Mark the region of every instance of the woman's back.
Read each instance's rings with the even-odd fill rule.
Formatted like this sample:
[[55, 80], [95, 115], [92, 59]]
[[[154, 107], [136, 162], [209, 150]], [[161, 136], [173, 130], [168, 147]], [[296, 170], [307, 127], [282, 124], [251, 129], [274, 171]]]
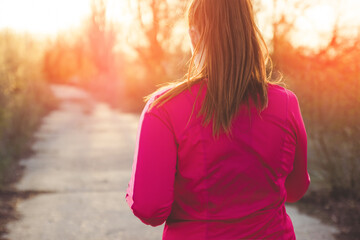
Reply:
[[212, 122], [204, 127], [202, 123], [203, 117], [197, 117], [206, 93], [206, 79], [192, 86], [190, 91], [186, 90], [161, 106], [148, 109], [154, 99], [150, 100], [144, 110], [140, 124], [137, 149], [133, 169], [133, 175], [128, 189], [127, 200], [136, 215], [147, 224], [158, 225], [166, 220], [164, 239], [271, 239], [295, 239], [292, 223], [285, 211], [284, 205], [288, 191], [290, 200], [304, 194], [309, 183], [306, 167], [306, 134], [296, 96], [291, 92], [279, 86], [268, 84], [268, 106], [260, 114], [250, 101], [250, 112], [246, 105], [241, 105], [238, 113], [232, 122], [231, 136], [221, 133], [217, 139], [213, 137]]
[[301, 198], [306, 191], [309, 184], [309, 177], [307, 171], [307, 151], [306, 134], [298, 103], [294, 94], [283, 88], [270, 83], [271, 66], [267, 65], [268, 59], [267, 47], [256, 24], [251, 0], [191, 0], [188, 11], [189, 33], [194, 51], [190, 63], [188, 73], [183, 81], [165, 91], [155, 93], [146, 105], [141, 118], [132, 176], [127, 193], [127, 201], [136, 216], [140, 218], [144, 223], [156, 226], [166, 221], [163, 239], [195, 240], [216, 239], [222, 240], [231, 239], [295, 239], [292, 223], [286, 213], [284, 205], [285, 201], [293, 202]]

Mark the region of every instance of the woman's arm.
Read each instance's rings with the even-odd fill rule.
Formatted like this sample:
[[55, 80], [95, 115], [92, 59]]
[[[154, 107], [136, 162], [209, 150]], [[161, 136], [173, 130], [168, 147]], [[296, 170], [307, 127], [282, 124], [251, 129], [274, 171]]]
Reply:
[[310, 182], [310, 178], [307, 169], [307, 136], [303, 120], [301, 114], [299, 105], [296, 96], [291, 92], [289, 92], [289, 108], [290, 114], [289, 119], [292, 126], [296, 134], [296, 146], [294, 163], [292, 172], [288, 176], [286, 179], [285, 185], [287, 192], [287, 202], [295, 202], [301, 199], [306, 192], [309, 186]]
[[165, 119], [156, 110], [148, 112], [149, 101], [143, 112], [140, 122], [134, 159], [132, 175], [127, 191], [126, 199], [128, 204], [138, 218], [146, 224], [154, 226], [160, 225], [166, 220], [170, 213], [173, 201], [174, 187], [174, 182], [176, 169], [177, 151], [176, 143], [171, 128]]

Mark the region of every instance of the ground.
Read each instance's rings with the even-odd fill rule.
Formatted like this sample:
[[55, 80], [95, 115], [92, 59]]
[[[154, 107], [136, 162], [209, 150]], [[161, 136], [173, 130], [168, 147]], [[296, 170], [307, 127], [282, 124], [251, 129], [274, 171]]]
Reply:
[[297, 203], [297, 207], [301, 210], [299, 211], [318, 218], [323, 222], [328, 224], [335, 225], [339, 229], [339, 233], [335, 234], [336, 240], [360, 240], [360, 201], [348, 196], [346, 197], [333, 196], [329, 192], [325, 191], [318, 191], [316, 192], [311, 192], [308, 194], [301, 200]]
[[[32, 147], [34, 154], [22, 160], [13, 168], [6, 186], [0, 193], [1, 204], [0, 217], [0, 234], [3, 239], [15, 240], [50, 239], [54, 240], [71, 239], [81, 240], [102, 239], [132, 240], [141, 239], [161, 239], [162, 227], [154, 228], [144, 225], [132, 215], [124, 199], [126, 187], [131, 174], [132, 156], [135, 143], [138, 115], [122, 113], [110, 108], [107, 104], [96, 101], [87, 94], [77, 89], [61, 86], [54, 86], [53, 90], [61, 101], [60, 107], [47, 116], [35, 136], [35, 141]], [[335, 239], [332, 235], [340, 232], [331, 221], [325, 222], [309, 216], [310, 212], [317, 217], [326, 216], [327, 211], [322, 211], [324, 204], [318, 196], [309, 195], [298, 205], [288, 205], [287, 210], [293, 221], [298, 240], [328, 240]], [[333, 210], [330, 204], [332, 219], [337, 219], [341, 232], [352, 232], [344, 225], [339, 224], [344, 219], [341, 211]], [[300, 205], [301, 213], [296, 207]]]

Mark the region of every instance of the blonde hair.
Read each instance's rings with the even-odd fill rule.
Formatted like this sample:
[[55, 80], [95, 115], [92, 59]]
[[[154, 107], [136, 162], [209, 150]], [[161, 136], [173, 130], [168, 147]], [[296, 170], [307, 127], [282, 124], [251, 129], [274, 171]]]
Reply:
[[[203, 125], [208, 125], [213, 119], [213, 135], [217, 137], [222, 130], [227, 134], [231, 133], [231, 123], [239, 109], [240, 105], [245, 104], [249, 105], [249, 99], [253, 101], [259, 112], [266, 108], [268, 101], [267, 86], [271, 72], [268, 76], [266, 66], [269, 59], [268, 49], [255, 22], [253, 8], [250, 0], [191, 0], [187, 12], [189, 27], [194, 27], [200, 32], [200, 38], [195, 48], [189, 66], [188, 73], [184, 80], [172, 85], [171, 89], [154, 101], [150, 107], [160, 106], [193, 85], [207, 78], [207, 92], [198, 116], [204, 115]], [[194, 63], [195, 58], [199, 53], [204, 63], [201, 67], [197, 67]]]

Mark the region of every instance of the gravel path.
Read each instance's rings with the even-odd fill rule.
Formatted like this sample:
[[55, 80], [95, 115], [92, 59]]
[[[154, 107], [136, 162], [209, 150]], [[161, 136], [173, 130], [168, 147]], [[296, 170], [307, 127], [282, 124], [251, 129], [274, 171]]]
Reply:
[[[29, 159], [24, 160], [20, 163], [26, 167], [24, 176], [16, 186], [18, 190], [50, 191], [17, 203], [17, 211], [23, 216], [19, 220], [8, 224], [9, 234], [5, 237], [11, 240], [130, 240], [150, 240], [161, 239], [162, 227], [153, 228], [144, 225], [132, 215], [124, 199], [127, 185], [131, 172], [132, 158], [138, 121], [138, 116], [114, 111], [106, 104], [94, 101], [89, 95], [75, 88], [64, 86], [53, 86], [54, 93], [61, 101], [60, 108], [47, 116], [36, 135], [36, 141], [33, 147], [36, 153]], [[322, 224], [319, 220], [299, 213], [296, 208], [288, 205], [287, 210], [293, 221], [298, 240], [334, 240], [332, 234], [338, 232], [335, 228]]]

